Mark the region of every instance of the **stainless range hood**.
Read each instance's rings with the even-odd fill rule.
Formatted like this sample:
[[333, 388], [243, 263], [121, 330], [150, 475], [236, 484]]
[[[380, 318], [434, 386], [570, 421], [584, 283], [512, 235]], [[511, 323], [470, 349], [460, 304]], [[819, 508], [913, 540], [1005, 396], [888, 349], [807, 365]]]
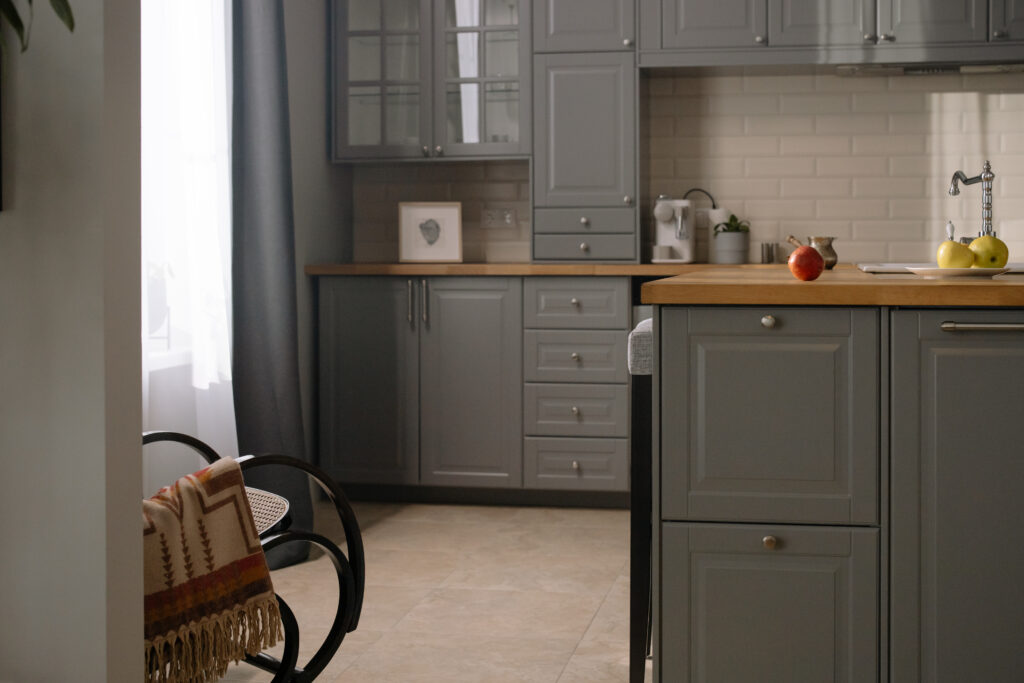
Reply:
[[908, 75], [978, 74], [1024, 73], [1024, 64], [976, 64], [972, 65], [938, 64], [851, 64], [835, 66], [835, 75], [847, 77], [892, 76]]

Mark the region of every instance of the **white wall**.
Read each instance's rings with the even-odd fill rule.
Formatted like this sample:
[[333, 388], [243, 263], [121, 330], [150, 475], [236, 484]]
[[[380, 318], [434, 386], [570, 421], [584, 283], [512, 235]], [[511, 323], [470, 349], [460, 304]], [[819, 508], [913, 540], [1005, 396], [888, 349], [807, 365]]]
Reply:
[[37, 3], [30, 50], [18, 55], [9, 32], [2, 74], [3, 115], [2, 130], [3, 209], [0, 219], [0, 456], [4, 467], [0, 482], [0, 583], [3, 587], [3, 615], [0, 619], [0, 681], [138, 681], [142, 667], [139, 368], [138, 0], [75, 3], [77, 30], [69, 35], [45, 3]]
[[302, 272], [306, 265], [316, 263], [335, 263], [351, 260], [351, 232], [348, 228], [351, 202], [350, 170], [330, 163], [328, 153], [329, 120], [328, 115], [329, 72], [327, 0], [284, 3], [289, 88], [298, 309], [299, 362], [303, 413], [307, 451], [312, 457], [315, 440], [315, 337], [314, 282]]

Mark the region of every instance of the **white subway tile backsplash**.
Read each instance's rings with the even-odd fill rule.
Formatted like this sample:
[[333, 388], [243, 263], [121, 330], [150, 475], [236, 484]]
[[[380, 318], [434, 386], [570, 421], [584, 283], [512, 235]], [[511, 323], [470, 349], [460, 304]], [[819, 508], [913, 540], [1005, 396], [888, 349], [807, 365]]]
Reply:
[[848, 113], [852, 111], [852, 96], [846, 93], [830, 93], [828, 94], [815, 94], [783, 95], [781, 99], [781, 110], [783, 114], [796, 115]]
[[951, 175], [959, 166], [961, 162], [961, 156], [949, 156], [912, 155], [908, 156], [893, 156], [888, 158], [888, 175], [897, 176], [921, 177], [933, 174]]
[[708, 114], [736, 114], [741, 113], [745, 115], [766, 114], [774, 114], [779, 112], [779, 97], [775, 95], [712, 95], [707, 98]]
[[885, 91], [888, 86], [888, 79], [880, 77], [870, 78], [858, 78], [842, 77], [830, 74], [820, 74], [815, 76], [815, 90], [822, 93], [835, 92], [846, 94], [858, 92], [876, 92]]
[[711, 117], [685, 116], [676, 117], [674, 124], [675, 136], [680, 137], [705, 137], [711, 135], [743, 135], [748, 132], [745, 127], [745, 121], [744, 116], [720, 115]]
[[1011, 94], [1003, 94], [999, 96], [999, 109], [1006, 111], [1024, 111], [1024, 94], [1020, 93], [1015, 93]]
[[848, 157], [851, 149], [851, 138], [847, 136], [800, 135], [796, 136], [783, 136], [780, 140], [780, 153], [784, 156], [833, 156]]
[[924, 193], [924, 180], [919, 178], [855, 178], [853, 182], [853, 196], [858, 197], [921, 197]]
[[864, 219], [888, 217], [889, 210], [888, 201], [879, 199], [821, 199], [816, 201], [816, 214], [818, 218], [837, 219], [843, 218], [850, 219], [858, 218]]
[[712, 156], [737, 156], [741, 157], [770, 156], [778, 154], [779, 142], [778, 138], [773, 136], [723, 136], [717, 137], [701, 138], [702, 149]]
[[[675, 159], [675, 176], [693, 176], [707, 178], [738, 178], [745, 175], [746, 160], [738, 157], [691, 157]], [[749, 162], [756, 162], [755, 158]]]
[[853, 112], [858, 113], [925, 112], [926, 93], [916, 92], [888, 92], [886, 93], [857, 93], [853, 95]]
[[889, 115], [889, 132], [897, 134], [910, 133], [918, 133], [922, 131], [928, 131], [932, 133], [959, 133], [963, 126], [963, 112], [939, 112], [933, 111], [926, 113], [897, 113]]
[[888, 90], [901, 92], [910, 91], [923, 91], [929, 93], [936, 93], [950, 91], [963, 91], [963, 77], [959, 74], [932, 74], [912, 77], [891, 77], [884, 79], [879, 79], [886, 85]]
[[1005, 153], [1024, 153], [1024, 133], [1005, 133], [1001, 135], [1000, 150]]
[[772, 219], [801, 218], [810, 218], [815, 217], [815, 201], [807, 199], [794, 199], [790, 200], [784, 199], [770, 200], [759, 199], [744, 201], [745, 215], [740, 217], [750, 220], [754, 220], [763, 218]]
[[874, 241], [878, 240], [895, 241], [921, 240], [925, 238], [925, 221], [921, 220], [916, 221], [910, 220], [880, 220], [866, 221], [854, 220], [853, 225], [853, 237], [857, 240]]
[[751, 93], [803, 93], [816, 91], [815, 75], [784, 75], [782, 76], [745, 76], [742, 81], [744, 92]]
[[745, 120], [746, 124], [745, 133], [752, 135], [795, 135], [813, 129], [814, 123], [813, 117], [809, 116], [779, 115], [770, 115], [766, 116], [748, 116]]
[[855, 135], [852, 139], [853, 154], [857, 155], [902, 154], [917, 154], [924, 153], [926, 149], [926, 135]]
[[812, 156], [806, 157], [787, 157], [749, 158], [745, 160], [745, 174], [750, 177], [810, 177], [814, 176], [815, 160]]
[[889, 172], [889, 159], [883, 156], [865, 157], [821, 157], [816, 160], [816, 175], [821, 176], [851, 177], [864, 176], [886, 176]]
[[790, 179], [781, 180], [781, 196], [785, 198], [809, 198], [826, 197], [841, 198], [851, 196], [851, 181], [846, 178], [808, 178]]
[[888, 121], [886, 114], [826, 114], [815, 116], [815, 132], [826, 135], [839, 133], [858, 134], [883, 133], [888, 130]]

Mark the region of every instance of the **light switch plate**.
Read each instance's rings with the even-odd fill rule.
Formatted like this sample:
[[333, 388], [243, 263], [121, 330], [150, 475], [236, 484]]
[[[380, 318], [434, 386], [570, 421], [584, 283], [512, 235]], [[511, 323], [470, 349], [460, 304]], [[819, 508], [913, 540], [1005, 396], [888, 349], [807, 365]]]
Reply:
[[481, 225], [484, 228], [514, 228], [517, 224], [517, 217], [515, 208], [486, 208], [482, 210]]

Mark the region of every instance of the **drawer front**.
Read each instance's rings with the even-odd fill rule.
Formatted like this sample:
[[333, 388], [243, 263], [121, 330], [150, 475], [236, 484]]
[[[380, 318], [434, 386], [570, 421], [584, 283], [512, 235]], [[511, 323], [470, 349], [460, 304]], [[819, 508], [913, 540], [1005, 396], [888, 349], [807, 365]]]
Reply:
[[[663, 310], [661, 360], [661, 497], [663, 518], [676, 520], [711, 519], [729, 521], [854, 524], [875, 524], [878, 520], [880, 367], [878, 310], [871, 309], [717, 309], [671, 307]], [[773, 315], [774, 324], [761, 324], [764, 315]]]
[[626, 353], [627, 331], [587, 330], [525, 330], [524, 335], [524, 379], [528, 382], [576, 382], [599, 383], [626, 383], [628, 376]]
[[524, 328], [558, 328], [628, 329], [630, 312], [629, 283], [627, 278], [598, 277], [594, 278], [532, 277], [524, 280]]
[[635, 260], [636, 251], [635, 234], [623, 234], [574, 235], [556, 234], [543, 234], [534, 236], [534, 260], [570, 260], [574, 261]]
[[526, 434], [540, 436], [628, 437], [628, 396], [627, 385], [526, 384], [524, 392], [525, 407], [524, 422]]
[[524, 488], [540, 489], [627, 491], [629, 484], [628, 479], [629, 459], [626, 439], [528, 438], [524, 441]]
[[660, 557], [661, 615], [660, 643], [655, 643], [662, 671], [673, 671], [673, 681], [878, 681], [879, 651], [878, 530], [829, 527], [666, 523], [661, 526], [662, 551]]
[[536, 209], [533, 229], [535, 233], [570, 233], [579, 234], [624, 233], [634, 234], [635, 229], [635, 208], [556, 208], [554, 209]]

